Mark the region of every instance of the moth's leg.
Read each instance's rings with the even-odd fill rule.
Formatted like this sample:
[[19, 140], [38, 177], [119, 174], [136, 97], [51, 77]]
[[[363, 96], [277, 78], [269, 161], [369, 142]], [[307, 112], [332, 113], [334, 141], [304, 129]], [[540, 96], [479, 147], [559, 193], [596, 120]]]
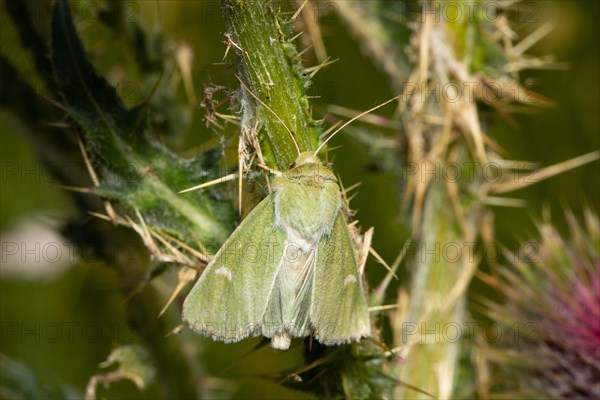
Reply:
[[264, 164], [260, 163], [259, 162], [256, 166], [256, 167], [264, 170], [278, 177], [280, 177], [284, 174], [282, 172], [271, 168]]

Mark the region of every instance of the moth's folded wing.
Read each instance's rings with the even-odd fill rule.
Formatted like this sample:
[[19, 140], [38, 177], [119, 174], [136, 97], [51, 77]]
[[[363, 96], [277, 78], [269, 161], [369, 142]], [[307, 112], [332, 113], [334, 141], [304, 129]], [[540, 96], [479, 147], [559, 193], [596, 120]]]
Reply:
[[260, 327], [281, 257], [285, 240], [285, 233], [274, 225], [274, 208], [271, 196], [268, 196], [246, 217], [221, 248], [198, 280], [185, 300], [183, 307], [183, 318], [195, 331], [225, 342], [234, 342], [260, 333]]
[[322, 240], [317, 249], [317, 260], [315, 270], [313, 296], [311, 312], [311, 323], [315, 331], [315, 336], [322, 344], [331, 345], [344, 343], [371, 335], [369, 316], [363, 285], [363, 280], [359, 273], [348, 228], [341, 211], [336, 218], [330, 237]]

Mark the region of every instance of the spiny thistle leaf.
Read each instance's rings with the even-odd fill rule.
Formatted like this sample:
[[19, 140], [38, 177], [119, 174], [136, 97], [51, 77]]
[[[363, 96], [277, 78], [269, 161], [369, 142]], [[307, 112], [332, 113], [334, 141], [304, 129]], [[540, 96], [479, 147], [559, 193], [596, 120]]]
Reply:
[[[218, 160], [208, 152], [194, 160], [182, 160], [162, 146], [150, 140], [146, 135], [147, 120], [145, 103], [130, 109], [125, 107], [115, 91], [87, 60], [83, 46], [78, 37], [66, 2], [58, 1], [55, 6], [52, 24], [52, 60], [57, 78], [69, 115], [84, 129], [87, 141], [93, 157], [103, 176], [103, 182], [93, 191], [98, 195], [120, 201], [126, 208], [129, 220], [177, 238], [196, 249], [199, 241], [206, 244], [220, 244], [225, 240], [233, 225], [234, 214], [230, 202], [220, 200], [202, 191], [198, 191], [185, 195], [177, 195], [178, 191], [197, 184], [199, 179], [213, 179], [219, 175]], [[136, 216], [138, 210], [143, 220]]]

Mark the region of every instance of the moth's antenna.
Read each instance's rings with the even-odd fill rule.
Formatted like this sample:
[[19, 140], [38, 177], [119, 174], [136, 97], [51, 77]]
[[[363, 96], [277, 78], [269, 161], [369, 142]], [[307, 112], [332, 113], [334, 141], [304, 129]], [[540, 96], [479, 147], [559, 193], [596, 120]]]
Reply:
[[252, 92], [243, 82], [238, 75], [235, 75], [243, 87], [247, 90], [249, 94], [269, 111], [275, 116], [284, 127], [289, 134], [299, 155], [301, 152], [298, 144], [296, 141], [292, 132], [281, 118], [265, 103]]
[[398, 95], [366, 111], [365, 111], [349, 120], [342, 125], [329, 136], [315, 151], [313, 155], [316, 156], [326, 143], [336, 135], [340, 131], [354, 121], [375, 110], [384, 106], [397, 99], [403, 95]]
[[238, 177], [238, 173], [232, 173], [227, 175], [195, 186], [179, 191], [178, 194], [180, 194], [188, 192], [193, 191], [207, 187], [217, 184], [222, 183], [233, 180]]

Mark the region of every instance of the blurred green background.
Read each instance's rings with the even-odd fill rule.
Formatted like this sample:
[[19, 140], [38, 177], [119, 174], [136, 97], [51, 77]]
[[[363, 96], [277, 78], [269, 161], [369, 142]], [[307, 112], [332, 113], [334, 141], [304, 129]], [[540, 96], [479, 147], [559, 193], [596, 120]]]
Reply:
[[[0, 163], [1, 167], [0, 226], [2, 233], [2, 264], [0, 278], [1, 353], [23, 362], [47, 382], [63, 382], [82, 392], [90, 376], [100, 371], [98, 365], [116, 345], [138, 341], [125, 322], [119, 278], [110, 267], [99, 261], [66, 255], [63, 263], [54, 261], [53, 248], [33, 249], [29, 255], [20, 254], [27, 264], [50, 260], [44, 267], [25, 274], [22, 264], [14, 265], [11, 244], [21, 244], [35, 237], [49, 237], [49, 243], [59, 243], [63, 239], [51, 236], [53, 221], [60, 221], [73, 214], [73, 206], [64, 192], [40, 166], [30, 145], [20, 132], [21, 126], [11, 113], [3, 109], [0, 113]], [[553, 100], [556, 106], [489, 120], [489, 133], [508, 153], [508, 159], [533, 161], [545, 167], [600, 148], [600, 17], [600, 3], [596, 1], [539, 1], [540, 19], [555, 15], [557, 25], [553, 32], [534, 47], [531, 53], [548, 54], [568, 66], [563, 70], [529, 71], [521, 77], [534, 90]], [[193, 51], [193, 78], [196, 95], [201, 98], [203, 83], [213, 83], [236, 87], [233, 69], [223, 64], [225, 24], [217, 1], [140, 1], [130, 1], [129, 17], [151, 30], [160, 30], [168, 40], [187, 43]], [[346, 186], [363, 182], [352, 204], [363, 227], [375, 226], [374, 248], [387, 260], [393, 260], [408, 236], [407, 224], [400, 211], [400, 186], [392, 175], [372, 170], [367, 153], [342, 133], [335, 140], [335, 166]], [[367, 109], [394, 95], [386, 77], [370, 59], [362, 55], [359, 46], [333, 12], [320, 20], [328, 56], [340, 60], [316, 74], [313, 90], [316, 112], [324, 114], [327, 103], [359, 110]], [[548, 206], [559, 227], [563, 223], [561, 209], [571, 208], [578, 212], [586, 204], [596, 208], [600, 199], [600, 178], [596, 161], [510, 195], [527, 200], [528, 208], [499, 208], [495, 209], [498, 240], [513, 250], [518, 240], [533, 235], [533, 220], [540, 217], [543, 208]], [[299, 397], [303, 394], [289, 392], [259, 376], [300, 362], [299, 354], [275, 353], [268, 348], [243, 358], [256, 342], [247, 341], [234, 345], [210, 344], [201, 349], [203, 364], [211, 374], [233, 377], [235, 385], [215, 381], [215, 386], [243, 397], [278, 398], [283, 395]], [[78, 30], [94, 65], [118, 88], [126, 104], [133, 105], [147, 96], [122, 38], [94, 19], [94, 8], [102, 3], [81, 1], [77, 4], [82, 12], [75, 15]], [[44, 89], [35, 76], [28, 76], [32, 64], [21, 48], [14, 27], [3, 12], [0, 30], [1, 53], [18, 67], [41, 93]], [[176, 151], [186, 152], [207, 141], [219, 141], [202, 121], [203, 110], [193, 107], [189, 127], [176, 142]], [[99, 395], [111, 398], [149, 398], [157, 395], [158, 390], [154, 385], [141, 394], [131, 382], [119, 382], [99, 391]], [[165, 334], [177, 326], [179, 317], [174, 306], [164, 318]], [[153, 289], [166, 296], [173, 287], [175, 271]], [[371, 262], [368, 266], [369, 281], [376, 282], [384, 275], [381, 267]], [[39, 1], [39, 24], [48, 24], [50, 15], [44, 2]], [[526, 33], [532, 29], [528, 26], [515, 26], [517, 33]], [[180, 83], [178, 93], [183, 99], [186, 93]], [[308, 63], [317, 63], [309, 52]], [[178, 340], [173, 335], [164, 340]], [[132, 236], [132, 245], [138, 245]]]

